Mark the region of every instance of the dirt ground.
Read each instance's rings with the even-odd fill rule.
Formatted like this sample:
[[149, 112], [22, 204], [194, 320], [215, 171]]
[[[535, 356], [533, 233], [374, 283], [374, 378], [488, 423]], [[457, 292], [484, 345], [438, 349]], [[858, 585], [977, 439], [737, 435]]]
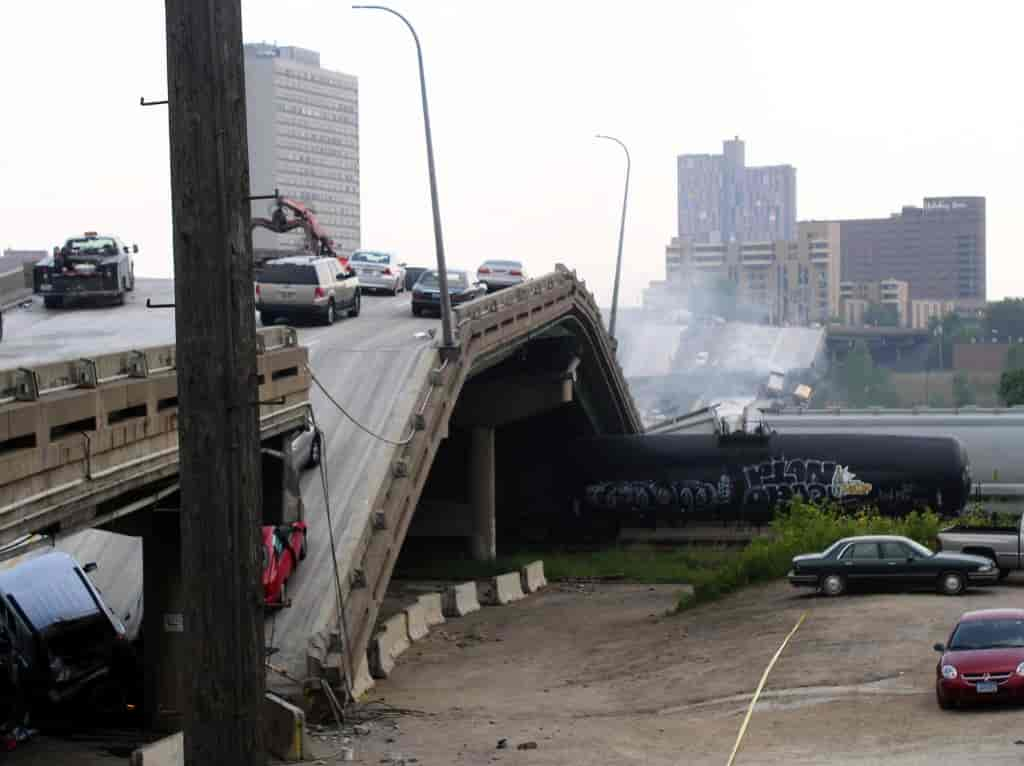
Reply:
[[[1017, 574], [1003, 585], [952, 598], [931, 593], [851, 595], [832, 600], [795, 590], [783, 582], [753, 588], [682, 615], [668, 616], [679, 590], [673, 586], [555, 585], [511, 606], [490, 608], [438, 627], [399, 659], [395, 671], [368, 695], [369, 709], [413, 711], [372, 721], [369, 733], [353, 738], [356, 762], [370, 763], [469, 764], [725, 764], [761, 673], [785, 636], [805, 611], [808, 617], [773, 670], [742, 746], [736, 764], [841, 764], [1024, 763], [1024, 709], [945, 712], [934, 702], [934, 643], [945, 641], [956, 617], [970, 609], [1024, 604], [1024, 579]], [[325, 736], [312, 743], [333, 764], [339, 741]]]

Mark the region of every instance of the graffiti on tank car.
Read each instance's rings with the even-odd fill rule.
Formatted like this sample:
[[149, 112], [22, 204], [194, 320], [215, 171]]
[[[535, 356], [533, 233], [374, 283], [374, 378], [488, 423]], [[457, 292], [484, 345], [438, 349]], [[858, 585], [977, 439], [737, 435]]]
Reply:
[[797, 498], [812, 502], [854, 500], [868, 497], [874, 488], [872, 484], [859, 480], [849, 468], [829, 460], [781, 457], [770, 459], [743, 469], [746, 486], [744, 505], [773, 505]]

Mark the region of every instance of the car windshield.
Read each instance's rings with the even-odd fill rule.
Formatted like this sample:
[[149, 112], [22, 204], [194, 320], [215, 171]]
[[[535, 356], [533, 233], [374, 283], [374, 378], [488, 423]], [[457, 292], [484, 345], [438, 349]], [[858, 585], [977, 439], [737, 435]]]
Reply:
[[289, 284], [312, 285], [318, 284], [316, 269], [310, 265], [288, 264], [267, 264], [262, 270], [257, 281], [266, 284]]
[[[447, 272], [449, 288], [462, 288], [468, 286], [468, 280], [464, 272]], [[428, 288], [439, 287], [438, 273], [434, 270], [423, 274], [419, 281], [418, 286]]]
[[827, 558], [835, 555], [840, 548], [849, 541], [846, 539], [840, 539], [823, 551], [822, 556]]
[[112, 238], [106, 237], [91, 237], [89, 238], [73, 238], [66, 241], [65, 248], [72, 253], [91, 254], [98, 254], [113, 251], [114, 253], [118, 252], [117, 244]]
[[1024, 647], [1024, 619], [993, 619], [962, 622], [957, 627], [947, 649], [954, 650], [978, 650], [1014, 647]]
[[371, 252], [360, 251], [353, 253], [349, 261], [356, 262], [386, 265], [391, 264], [391, 258], [390, 254]]

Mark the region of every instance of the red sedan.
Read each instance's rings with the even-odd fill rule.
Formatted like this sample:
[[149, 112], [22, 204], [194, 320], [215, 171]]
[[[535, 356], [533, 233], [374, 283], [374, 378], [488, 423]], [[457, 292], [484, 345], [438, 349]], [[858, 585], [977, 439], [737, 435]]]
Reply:
[[307, 528], [304, 522], [298, 521], [289, 525], [273, 526], [264, 526], [262, 530], [263, 538], [263, 570], [262, 581], [266, 606], [282, 607], [287, 605], [286, 586], [288, 580], [297, 568], [298, 562], [306, 558], [306, 536]]
[[964, 613], [953, 630], [947, 645], [936, 644], [934, 649], [942, 654], [937, 667], [936, 693], [939, 706], [946, 710], [964, 703], [994, 701], [1024, 701], [1024, 609], [992, 609]]

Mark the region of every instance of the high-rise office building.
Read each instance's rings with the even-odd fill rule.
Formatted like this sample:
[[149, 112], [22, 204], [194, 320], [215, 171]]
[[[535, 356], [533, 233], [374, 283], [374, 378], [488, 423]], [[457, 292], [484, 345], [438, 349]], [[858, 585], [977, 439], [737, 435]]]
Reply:
[[923, 207], [907, 207], [887, 218], [840, 221], [842, 248], [842, 281], [864, 283], [893, 279], [908, 282], [910, 300], [956, 301], [960, 307], [982, 306], [986, 297], [985, 199], [980, 197], [925, 198]]
[[724, 142], [722, 155], [685, 154], [678, 157], [678, 235], [680, 239], [696, 243], [709, 243], [793, 241], [796, 235], [796, 184], [795, 169], [789, 165], [754, 167], [745, 165], [745, 143], [738, 138]]
[[[244, 50], [250, 180], [251, 194], [271, 194], [277, 188], [282, 196], [297, 200], [312, 209], [342, 256], [360, 247], [360, 195], [358, 138], [358, 85], [354, 76], [321, 68], [319, 53], [297, 47], [246, 43]], [[304, 242], [301, 229], [281, 235], [261, 228], [253, 231], [254, 250], [299, 250]], [[254, 201], [252, 215], [267, 216], [269, 202]]]

